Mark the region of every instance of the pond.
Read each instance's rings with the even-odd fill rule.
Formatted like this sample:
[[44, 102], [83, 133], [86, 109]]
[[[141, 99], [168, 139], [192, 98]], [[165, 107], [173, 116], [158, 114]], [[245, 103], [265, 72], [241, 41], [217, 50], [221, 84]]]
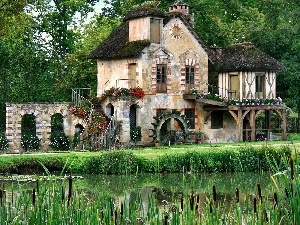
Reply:
[[[90, 175], [76, 176], [73, 180], [73, 189], [82, 192], [89, 196], [93, 196], [101, 194], [109, 195], [114, 198], [121, 198], [125, 196], [135, 199], [133, 197], [140, 194], [146, 197], [151, 195], [159, 202], [166, 200], [168, 202], [175, 198], [185, 197], [183, 193], [193, 192], [200, 195], [203, 202], [208, 198], [212, 198], [213, 188], [216, 190], [218, 201], [231, 200], [235, 197], [237, 187], [241, 196], [252, 196], [257, 195], [257, 184], [260, 184], [264, 195], [271, 195], [273, 185], [269, 173], [244, 173], [204, 173], [186, 174], [174, 173], [152, 174], [122, 175]], [[17, 176], [7, 177], [0, 176], [0, 189], [6, 189], [8, 193], [12, 189], [18, 189], [17, 185], [22, 185], [22, 190], [26, 189], [29, 191], [37, 185], [36, 183], [37, 176]], [[67, 178], [64, 184], [67, 190], [68, 185]], [[14, 181], [10, 180], [14, 177]]]

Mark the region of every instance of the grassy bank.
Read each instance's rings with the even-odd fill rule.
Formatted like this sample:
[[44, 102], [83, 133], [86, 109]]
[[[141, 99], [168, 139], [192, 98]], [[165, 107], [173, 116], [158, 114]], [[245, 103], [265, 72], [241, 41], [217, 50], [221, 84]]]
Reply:
[[295, 145], [267, 144], [263, 144], [257, 145], [234, 144], [228, 145], [181, 145], [166, 147], [129, 150], [94, 152], [69, 152], [41, 154], [3, 155], [0, 156], [0, 173], [40, 173], [46, 167], [51, 173], [64, 171], [82, 174], [120, 174], [133, 173], [184, 172], [194, 172], [233, 171], [237, 172], [244, 171], [249, 171], [270, 170], [275, 164], [280, 166], [282, 157], [290, 157], [291, 153], [295, 149]]
[[127, 194], [116, 197], [111, 196], [106, 193], [95, 192], [90, 195], [79, 190], [75, 191], [74, 185], [70, 176], [66, 185], [62, 184], [58, 179], [38, 180], [31, 192], [23, 190], [21, 185], [14, 190], [18, 195], [11, 193], [1, 192], [0, 199], [0, 224], [104, 224], [108, 225], [123, 224], [155, 224], [172, 225], [195, 224], [199, 225], [226, 224], [240, 225], [245, 224], [300, 224], [299, 191], [300, 191], [299, 162], [296, 156], [295, 160], [281, 161], [284, 170], [279, 170], [271, 176], [274, 183], [271, 195], [266, 195], [265, 189], [259, 184], [248, 183], [257, 187], [257, 192], [253, 194], [240, 193], [237, 186], [234, 194], [223, 199], [217, 199], [219, 190], [217, 185], [213, 185], [209, 196], [205, 197], [193, 189], [184, 189], [177, 195], [172, 195], [169, 202], [165, 199], [158, 201], [153, 193], [146, 195], [141, 193], [135, 195]]

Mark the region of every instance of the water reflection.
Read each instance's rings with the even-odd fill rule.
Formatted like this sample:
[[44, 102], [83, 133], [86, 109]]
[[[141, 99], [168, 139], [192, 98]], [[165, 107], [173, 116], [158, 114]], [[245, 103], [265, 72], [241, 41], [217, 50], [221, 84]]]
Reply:
[[241, 192], [254, 193], [256, 192], [258, 182], [264, 190], [270, 189], [272, 185], [269, 173], [230, 173], [186, 174], [170, 173], [172, 174], [150, 174], [128, 175], [84, 175], [82, 180], [75, 181], [75, 184], [79, 187], [84, 187], [98, 192], [103, 192], [114, 195], [122, 195], [133, 191], [142, 190], [143, 188], [152, 187], [156, 190], [157, 188], [164, 190], [164, 193], [179, 193], [187, 190], [194, 189], [195, 192], [206, 192], [210, 193], [212, 191], [212, 187], [215, 186], [218, 193], [234, 193], [237, 186]]
[[[173, 173], [169, 174], [149, 174], [127, 175], [83, 175], [83, 179], [75, 179], [73, 189], [83, 193], [88, 197], [92, 198], [101, 195], [109, 195], [113, 198], [124, 202], [135, 201], [140, 195], [144, 202], [143, 204], [147, 205], [148, 197], [151, 196], [160, 204], [164, 200], [171, 202], [177, 199], [178, 201], [182, 198], [186, 198], [192, 189], [195, 196], [198, 196], [200, 202], [204, 202], [208, 199], [213, 199], [212, 195], [213, 185], [216, 189], [216, 200], [219, 202], [231, 202], [235, 201], [235, 192], [238, 187], [241, 198], [257, 195], [257, 184], [261, 184], [263, 195], [268, 196], [272, 196], [272, 183], [269, 173], [216, 173], [202, 174], [204, 173], [186, 174]], [[12, 186], [16, 187], [17, 184], [12, 184], [12, 181], [3, 181], [0, 176], [0, 189], [4, 189], [4, 185], [8, 191]], [[30, 178], [31, 182], [22, 181], [22, 189], [32, 189], [37, 184]], [[67, 182], [63, 184], [67, 188]]]
[[272, 196], [272, 183], [269, 173], [231, 173], [189, 174], [182, 174], [175, 173], [171, 174], [150, 174], [128, 175], [117, 176], [115, 175], [86, 175], [83, 180], [79, 180], [75, 181], [75, 186], [79, 189], [87, 191], [88, 189], [91, 196], [97, 193], [104, 193], [112, 196], [120, 202], [125, 200], [125, 204], [137, 200], [140, 195], [143, 200], [143, 205], [148, 205], [148, 197], [151, 196], [160, 204], [165, 200], [171, 202], [175, 200], [180, 201], [181, 198], [189, 198], [188, 194], [193, 189], [194, 196], [199, 198], [199, 201], [203, 204], [209, 199], [213, 199], [213, 185], [216, 189], [216, 200], [219, 202], [235, 202], [236, 198], [235, 194], [238, 187], [241, 198], [251, 198], [255, 195], [257, 195], [257, 183], [261, 186], [263, 191], [263, 195], [268, 196]]

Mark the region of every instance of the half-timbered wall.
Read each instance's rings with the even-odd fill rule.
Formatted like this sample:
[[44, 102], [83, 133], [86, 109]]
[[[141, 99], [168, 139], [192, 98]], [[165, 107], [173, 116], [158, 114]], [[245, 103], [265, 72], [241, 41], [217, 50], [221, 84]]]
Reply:
[[[263, 87], [264, 94], [264, 98], [276, 98], [276, 76], [275, 72], [232, 72], [226, 73], [220, 73], [218, 77], [219, 93], [222, 97], [242, 100], [244, 98], [252, 99], [256, 98], [256, 77], [259, 73], [264, 75], [264, 89]], [[235, 96], [234, 93], [237, 88], [234, 88], [232, 82], [234, 76], [237, 76], [238, 80], [238, 92]]]

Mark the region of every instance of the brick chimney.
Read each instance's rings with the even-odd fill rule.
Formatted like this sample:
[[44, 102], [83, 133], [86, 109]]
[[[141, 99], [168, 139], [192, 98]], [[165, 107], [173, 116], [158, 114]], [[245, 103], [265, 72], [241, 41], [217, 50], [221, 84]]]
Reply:
[[188, 15], [189, 13], [189, 8], [187, 4], [185, 3], [179, 2], [175, 2], [174, 4], [169, 6], [169, 12], [177, 12], [175, 11], [183, 13], [184, 15]]

